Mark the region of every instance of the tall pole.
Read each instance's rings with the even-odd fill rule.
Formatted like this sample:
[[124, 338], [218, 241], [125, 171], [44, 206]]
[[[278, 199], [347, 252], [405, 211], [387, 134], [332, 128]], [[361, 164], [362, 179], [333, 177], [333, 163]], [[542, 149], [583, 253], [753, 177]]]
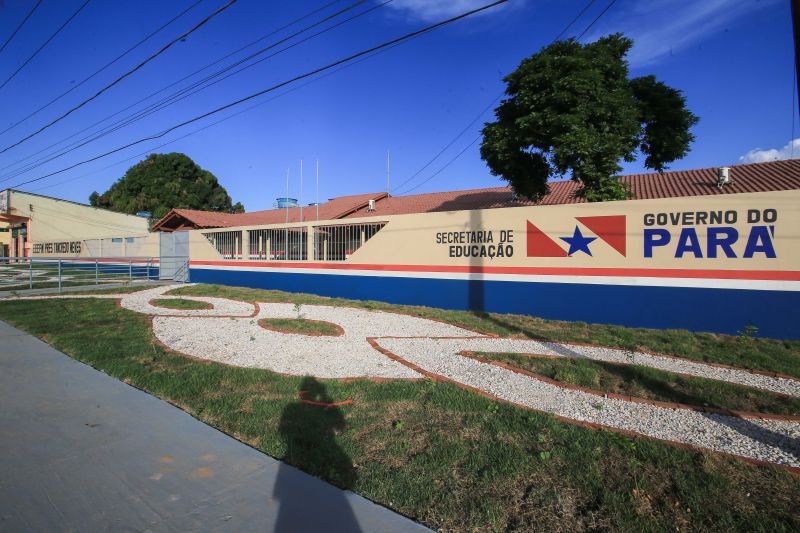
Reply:
[[800, 0], [792, 0], [791, 5], [792, 19], [793, 25], [794, 45], [795, 75], [798, 93], [797, 96], [799, 105], [800, 103]]
[[285, 223], [286, 221], [285, 230], [284, 255], [283, 259], [286, 260], [288, 257], [288, 233], [289, 211], [289, 182], [290, 168], [287, 168], [286, 181], [286, 191], [285, 204], [286, 208], [285, 213]]
[[391, 151], [387, 150], [387, 197], [390, 193], [390, 152]]
[[319, 220], [319, 160], [316, 160], [316, 217], [317, 223]]
[[301, 158], [300, 163], [300, 190], [299, 195], [300, 217], [300, 222], [303, 223], [303, 207], [302, 203], [303, 199], [302, 192], [303, 194], [303, 161]]

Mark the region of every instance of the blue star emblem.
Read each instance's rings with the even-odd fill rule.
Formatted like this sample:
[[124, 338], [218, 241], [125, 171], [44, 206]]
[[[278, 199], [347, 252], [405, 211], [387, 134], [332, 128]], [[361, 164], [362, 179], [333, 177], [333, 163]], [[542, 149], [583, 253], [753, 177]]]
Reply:
[[597, 238], [595, 237], [586, 237], [581, 233], [580, 228], [576, 225], [574, 233], [572, 237], [560, 237], [560, 239], [568, 243], [569, 247], [568, 255], [571, 256], [578, 251], [582, 251], [591, 256], [593, 256], [589, 248], [589, 244]]

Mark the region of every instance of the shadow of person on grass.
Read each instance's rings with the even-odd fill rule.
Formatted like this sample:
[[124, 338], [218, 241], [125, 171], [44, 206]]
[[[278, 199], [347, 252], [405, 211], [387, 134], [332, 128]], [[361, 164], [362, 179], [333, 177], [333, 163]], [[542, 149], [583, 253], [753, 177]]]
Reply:
[[[350, 489], [358, 479], [352, 462], [336, 442], [336, 435], [345, 430], [346, 422], [342, 411], [334, 402], [327, 393], [325, 385], [310, 376], [301, 381], [298, 400], [288, 405], [283, 411], [279, 425], [279, 431], [286, 444], [285, 462], [295, 466], [313, 476], [319, 477], [343, 489]], [[296, 469], [282, 463], [276, 481], [273, 496], [280, 504], [275, 531], [330, 531], [357, 532], [361, 530], [344, 492], [338, 488], [317, 483]]]

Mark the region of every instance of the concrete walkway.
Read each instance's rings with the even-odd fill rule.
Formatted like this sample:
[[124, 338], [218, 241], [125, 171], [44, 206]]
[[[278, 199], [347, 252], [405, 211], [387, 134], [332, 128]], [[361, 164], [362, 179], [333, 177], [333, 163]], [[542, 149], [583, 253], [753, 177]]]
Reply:
[[343, 491], [269, 457], [192, 418], [183, 411], [74, 360], [42, 342], [0, 321], [0, 531], [250, 531], [400, 532], [428, 530], [411, 521], [350, 492]]

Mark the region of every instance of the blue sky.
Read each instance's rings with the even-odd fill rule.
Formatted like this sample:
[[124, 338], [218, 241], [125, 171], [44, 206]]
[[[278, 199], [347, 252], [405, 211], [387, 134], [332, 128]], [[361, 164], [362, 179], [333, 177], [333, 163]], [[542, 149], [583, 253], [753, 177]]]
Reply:
[[[486, 113], [439, 158], [398, 191], [396, 187], [418, 171], [503, 91], [502, 77], [514, 69], [521, 60], [548, 44], [589, 1], [512, 0], [509, 4], [442, 29], [284, 94], [280, 91], [243, 105], [264, 104], [161, 148], [156, 148], [242, 109], [235, 108], [161, 138], [20, 188], [85, 203], [92, 190], [104, 191], [142, 156], [123, 161], [146, 151], [182, 151], [216, 175], [232, 196], [250, 211], [270, 208], [276, 196], [284, 196], [286, 169], [291, 168], [291, 197], [299, 194], [299, 161], [304, 159], [304, 203], [314, 201], [314, 161], [320, 160], [320, 198], [386, 190], [386, 150], [391, 150], [393, 191], [399, 194], [495, 186], [504, 183], [489, 173], [474, 142], [491, 113]], [[630, 55], [632, 76], [651, 74], [685, 92], [690, 109], [702, 119], [694, 130], [697, 139], [689, 156], [671, 166], [675, 169], [725, 165], [791, 156], [794, 87], [792, 39], [789, 2], [781, 0], [618, 0], [584, 37], [584, 41], [621, 30], [637, 42]], [[0, 156], [0, 189], [46, 174], [138, 139], [228, 102], [353, 53], [488, 2], [484, 0], [397, 0], [38, 168], [13, 176], [23, 159], [71, 135], [242, 46], [323, 5], [327, 0], [280, 2], [240, 0], [228, 10], [97, 99], [39, 135]], [[0, 131], [76, 84], [197, 0], [93, 1], [0, 92]], [[204, 0], [127, 56], [40, 113], [0, 135], [0, 149], [20, 139], [89, 96], [225, 3], [221, 0]], [[30, 56], [85, 0], [45, 0], [0, 56], [0, 84]], [[34, 0], [0, 0], [0, 43], [4, 41], [34, 4]], [[597, 0], [567, 35], [576, 36], [608, 5], [608, 0]], [[262, 47], [325, 15], [317, 15], [262, 42]], [[259, 48], [254, 46], [207, 71], [205, 75]], [[625, 166], [626, 174], [644, 170], [639, 162]], [[349, 13], [357, 13], [379, 4], [372, 0]], [[325, 14], [350, 4], [345, 0], [328, 9]]]

